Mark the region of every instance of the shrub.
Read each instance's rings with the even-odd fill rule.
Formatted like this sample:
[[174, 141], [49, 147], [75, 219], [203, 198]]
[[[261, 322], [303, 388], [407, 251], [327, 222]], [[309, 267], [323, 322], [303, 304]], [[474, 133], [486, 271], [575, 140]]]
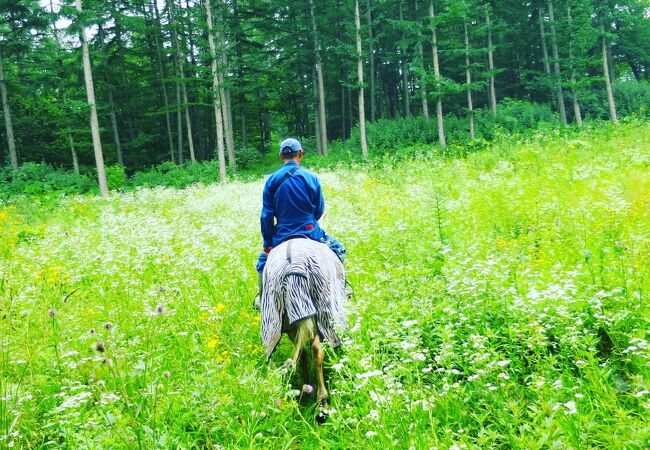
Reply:
[[248, 146], [250, 147], [243, 147], [239, 148], [236, 152], [236, 160], [238, 168], [245, 169], [249, 169], [261, 163], [263, 159], [263, 156], [256, 148]]
[[66, 194], [83, 193], [88, 192], [97, 188], [96, 183], [92, 179], [85, 175], [80, 175], [60, 169], [56, 169], [49, 165], [42, 163], [37, 163], [29, 162], [22, 165], [16, 170], [9, 168], [0, 169], [0, 196], [4, 198], [14, 195], [27, 194], [27, 195]]
[[127, 184], [127, 179], [125, 171], [123, 166], [119, 165], [114, 165], [110, 166], [107, 166], [105, 170], [106, 174], [107, 182], [109, 189], [121, 189]]

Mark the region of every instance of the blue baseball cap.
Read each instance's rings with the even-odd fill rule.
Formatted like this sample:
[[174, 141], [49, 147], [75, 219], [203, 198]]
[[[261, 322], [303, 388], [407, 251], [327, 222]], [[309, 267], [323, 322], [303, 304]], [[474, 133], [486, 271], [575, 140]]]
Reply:
[[301, 143], [297, 140], [293, 138], [288, 138], [280, 143], [280, 149], [279, 154], [287, 156], [295, 154], [302, 150]]

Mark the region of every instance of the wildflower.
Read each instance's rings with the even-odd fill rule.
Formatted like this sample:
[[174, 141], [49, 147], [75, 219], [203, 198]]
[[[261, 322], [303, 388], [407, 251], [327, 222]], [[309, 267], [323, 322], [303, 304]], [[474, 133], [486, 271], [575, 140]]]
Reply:
[[170, 378], [171, 374], [169, 371], [164, 371], [162, 375], [163, 375], [164, 378]]
[[157, 305], [155, 311], [156, 314], [158, 315], [162, 315], [166, 313], [166, 308], [162, 305]]
[[109, 330], [111, 329], [113, 325], [112, 324], [111, 322], [106, 322], [103, 326], [104, 329]]
[[95, 343], [95, 350], [100, 353], [104, 353], [105, 350], [105, 346], [103, 342], [99, 341]]
[[221, 340], [217, 337], [213, 338], [208, 339], [207, 346], [209, 349], [213, 349], [217, 347], [221, 342]]
[[302, 393], [305, 394], [309, 395], [313, 393], [314, 392], [314, 388], [312, 385], [308, 384], [304, 384], [302, 387]]
[[58, 313], [59, 312], [55, 309], [50, 309], [48, 312], [48, 317], [51, 318], [55, 317]]
[[373, 431], [369, 431], [365, 433], [365, 436], [369, 438], [373, 437], [377, 435], [377, 432]]
[[214, 311], [217, 315], [218, 314], [223, 311], [226, 307], [223, 303], [220, 303], [215, 306]]

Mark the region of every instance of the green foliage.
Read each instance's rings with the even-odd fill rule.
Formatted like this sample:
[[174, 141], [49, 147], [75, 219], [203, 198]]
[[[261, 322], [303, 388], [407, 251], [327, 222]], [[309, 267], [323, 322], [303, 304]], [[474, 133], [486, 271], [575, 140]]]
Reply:
[[263, 160], [263, 156], [256, 148], [248, 146], [250, 147], [244, 147], [237, 149], [236, 154], [236, 160], [238, 168], [240, 168], [244, 170], [251, 169], [260, 164]]
[[[613, 83], [613, 87], [616, 105], [617, 113], [622, 117], [641, 114], [647, 116], [650, 105], [650, 82], [619, 82]], [[595, 92], [582, 103], [585, 113], [588, 117], [605, 119], [609, 117], [607, 106], [606, 92]]]
[[0, 197], [5, 198], [15, 195], [30, 195], [34, 196], [66, 194], [74, 194], [92, 192], [96, 191], [96, 182], [85, 175], [78, 175], [62, 169], [56, 169], [44, 163], [24, 163], [15, 172], [10, 168], [0, 168]]
[[[366, 131], [369, 150], [372, 155], [391, 154], [401, 154], [413, 146], [432, 145], [438, 142], [437, 124], [433, 116], [428, 122], [421, 116], [391, 120], [380, 120], [366, 125]], [[489, 110], [480, 109], [475, 111], [477, 137], [490, 140], [495, 138], [497, 130], [511, 133], [534, 132], [539, 126], [557, 125], [557, 118], [547, 105], [534, 103], [511, 99], [507, 99], [499, 105], [498, 117], [494, 118]], [[445, 132], [449, 142], [469, 142], [468, 129], [469, 125], [466, 118], [448, 114], [445, 118]], [[357, 148], [359, 140], [359, 129], [355, 128], [350, 139], [345, 145]], [[349, 148], [350, 153], [359, 153], [356, 149]]]
[[119, 165], [112, 165], [105, 168], [106, 176], [109, 189], [114, 190], [119, 190], [125, 187], [127, 182], [127, 178], [126, 173], [123, 166]]

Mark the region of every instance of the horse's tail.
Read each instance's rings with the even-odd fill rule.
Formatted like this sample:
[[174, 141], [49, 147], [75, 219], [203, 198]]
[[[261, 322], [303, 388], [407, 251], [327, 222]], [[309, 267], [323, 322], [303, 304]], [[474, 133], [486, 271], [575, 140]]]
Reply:
[[285, 278], [285, 292], [286, 298], [285, 307], [298, 317], [305, 317], [296, 323], [295, 331], [290, 335], [294, 344], [294, 351], [291, 365], [295, 366], [302, 350], [305, 344], [312, 342], [315, 336], [316, 331], [313, 316], [310, 312], [313, 311], [313, 301], [310, 294], [309, 285], [309, 281], [304, 274], [296, 272], [289, 272]]

